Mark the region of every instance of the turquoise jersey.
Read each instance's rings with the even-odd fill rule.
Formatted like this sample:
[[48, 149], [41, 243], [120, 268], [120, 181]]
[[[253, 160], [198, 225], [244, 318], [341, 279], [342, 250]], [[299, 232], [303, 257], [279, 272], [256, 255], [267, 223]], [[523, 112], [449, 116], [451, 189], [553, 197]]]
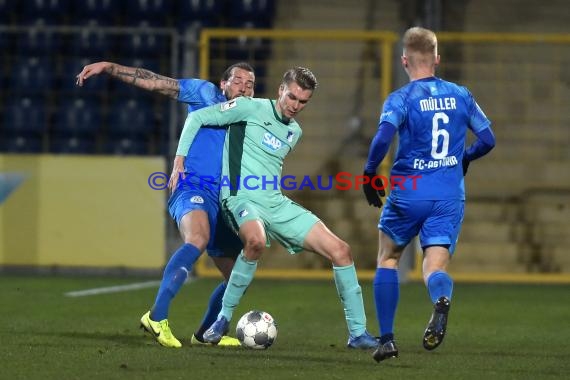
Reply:
[[176, 155], [186, 156], [201, 126], [229, 126], [224, 145], [222, 179], [220, 183], [221, 200], [233, 195], [252, 197], [258, 202], [269, 205], [282, 201], [282, 196], [280, 183], [284, 158], [295, 146], [301, 137], [302, 131], [298, 123], [294, 120], [283, 121], [275, 107], [275, 101], [267, 99], [258, 99], [241, 97], [220, 104], [195, 111], [187, 117]]

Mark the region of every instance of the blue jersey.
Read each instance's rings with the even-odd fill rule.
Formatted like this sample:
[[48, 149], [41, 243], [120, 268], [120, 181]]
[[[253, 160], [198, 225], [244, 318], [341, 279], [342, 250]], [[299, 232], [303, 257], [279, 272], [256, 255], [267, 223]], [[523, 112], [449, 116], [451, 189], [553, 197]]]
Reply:
[[[226, 129], [217, 127], [210, 128], [204, 127], [199, 130], [195, 138], [195, 142], [189, 151], [185, 159], [185, 172], [191, 174], [186, 180], [200, 185], [205, 181], [212, 183], [218, 183], [221, 176], [223, 148], [226, 133]], [[227, 101], [225, 96], [220, 89], [210, 82], [199, 79], [178, 79], [180, 90], [177, 101], [188, 104], [188, 113], [215, 104], [221, 103]]]
[[472, 95], [466, 88], [436, 77], [431, 77], [413, 81], [390, 94], [384, 104], [379, 123], [387, 122], [398, 128], [399, 144], [391, 171], [392, 196], [403, 199], [424, 200], [465, 200], [465, 195], [462, 165], [462, 159], [465, 149], [467, 128], [475, 133], [490, 127], [490, 122], [477, 104]]

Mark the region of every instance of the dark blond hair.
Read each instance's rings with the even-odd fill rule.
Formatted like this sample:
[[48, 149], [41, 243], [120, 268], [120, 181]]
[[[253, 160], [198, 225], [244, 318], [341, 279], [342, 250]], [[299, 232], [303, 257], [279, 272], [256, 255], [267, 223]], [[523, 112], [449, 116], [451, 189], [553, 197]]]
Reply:
[[420, 27], [412, 27], [406, 31], [403, 37], [404, 54], [409, 54], [418, 53], [424, 55], [430, 55], [437, 56], [437, 37], [433, 31]]
[[412, 27], [406, 31], [403, 37], [403, 55], [407, 58], [408, 62], [411, 66], [416, 68], [420, 66], [433, 66], [438, 58], [437, 47], [437, 37], [433, 31], [420, 27]]
[[282, 84], [287, 85], [293, 82], [299, 85], [302, 89], [314, 91], [318, 85], [317, 80], [315, 76], [308, 68], [300, 67], [295, 67], [290, 69], [284, 73], [283, 78]]

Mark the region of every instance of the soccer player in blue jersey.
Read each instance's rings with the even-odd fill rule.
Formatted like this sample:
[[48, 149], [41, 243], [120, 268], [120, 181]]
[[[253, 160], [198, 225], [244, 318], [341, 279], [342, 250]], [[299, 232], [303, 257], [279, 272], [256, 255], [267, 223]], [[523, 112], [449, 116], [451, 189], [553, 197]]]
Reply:
[[[226, 280], [229, 279], [235, 261], [243, 246], [240, 239], [229, 229], [219, 216], [219, 186], [222, 164], [222, 153], [226, 130], [218, 128], [202, 128], [196, 137], [197, 141], [184, 160], [175, 160], [172, 176], [181, 176], [186, 177], [173, 192], [168, 202], [170, 214], [177, 223], [184, 242], [171, 256], [165, 268], [163, 278], [154, 304], [150, 311], [141, 316], [141, 324], [145, 330], [152, 334], [161, 345], [168, 347], [181, 347], [180, 341], [173, 335], [168, 323], [168, 312], [171, 301], [178, 292], [202, 251], [206, 250]], [[85, 80], [94, 75], [105, 73], [114, 78], [144, 89], [162, 94], [187, 104], [189, 113], [204, 107], [233, 99], [240, 96], [253, 96], [255, 79], [254, 70], [249, 64], [243, 62], [232, 65], [223, 73], [219, 88], [211, 82], [199, 79], [172, 79], [141, 68], [128, 67], [109, 62], [97, 62], [86, 66], [77, 76], [77, 84], [81, 86]], [[191, 344], [206, 344], [202, 338], [203, 333], [215, 320], [221, 308], [221, 302], [226, 286], [225, 280], [212, 293], [206, 313], [200, 326], [191, 339]], [[217, 345], [226, 346], [239, 346], [237, 339], [225, 336]]]
[[[437, 39], [434, 32], [420, 27], [407, 29], [403, 37], [403, 54], [401, 62], [411, 82], [390, 94], [384, 103], [377, 132], [373, 139], [364, 171], [369, 181], [363, 188], [369, 205], [380, 208], [385, 186], [391, 186], [391, 192], [382, 211], [379, 222], [379, 244], [377, 268], [373, 284], [374, 296], [381, 335], [379, 345], [372, 356], [377, 361], [399, 356], [394, 337], [394, 320], [399, 297], [398, 263], [405, 247], [418, 233], [423, 253], [423, 278], [434, 308], [423, 337], [423, 347], [431, 351], [440, 345], [445, 335], [452, 294], [453, 282], [446, 269], [454, 251], [463, 219], [465, 198], [464, 179], [469, 163], [488, 153], [495, 146], [495, 138], [487, 118], [466, 88], [436, 77], [435, 71], [440, 59], [437, 49]], [[376, 175], [377, 167], [384, 158], [396, 131], [399, 138], [398, 147], [391, 171], [389, 184], [381, 183]], [[466, 135], [468, 128], [478, 139], [466, 149]]]

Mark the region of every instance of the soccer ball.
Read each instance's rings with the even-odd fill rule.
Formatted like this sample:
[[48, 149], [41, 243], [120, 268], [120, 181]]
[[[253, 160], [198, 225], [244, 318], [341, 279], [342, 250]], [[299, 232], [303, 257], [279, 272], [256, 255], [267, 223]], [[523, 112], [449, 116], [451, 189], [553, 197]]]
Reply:
[[236, 335], [242, 346], [247, 348], [256, 349], [266, 349], [274, 343], [277, 335], [277, 329], [276, 324], [273, 318], [269, 313], [263, 311], [253, 310], [244, 314], [239, 320], [236, 327]]

